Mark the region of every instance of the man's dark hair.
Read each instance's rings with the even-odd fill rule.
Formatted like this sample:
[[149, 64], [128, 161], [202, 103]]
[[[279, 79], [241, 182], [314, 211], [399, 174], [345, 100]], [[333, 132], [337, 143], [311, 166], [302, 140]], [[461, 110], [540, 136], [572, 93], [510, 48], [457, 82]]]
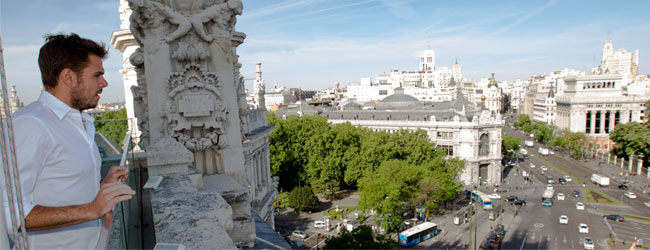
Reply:
[[38, 61], [41, 72], [42, 81], [46, 90], [56, 87], [59, 73], [67, 67], [79, 75], [81, 75], [82, 71], [89, 63], [89, 57], [91, 53], [103, 59], [109, 53], [103, 41], [101, 44], [91, 40], [83, 38], [74, 33], [68, 35], [64, 34], [49, 35], [45, 36], [45, 43], [40, 49]]

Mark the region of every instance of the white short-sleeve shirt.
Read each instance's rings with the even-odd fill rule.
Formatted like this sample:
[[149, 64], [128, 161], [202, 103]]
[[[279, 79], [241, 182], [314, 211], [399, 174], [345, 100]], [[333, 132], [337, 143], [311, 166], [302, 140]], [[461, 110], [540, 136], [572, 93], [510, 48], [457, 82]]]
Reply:
[[[91, 202], [99, 191], [101, 160], [94, 138], [95, 131], [94, 120], [91, 116], [70, 107], [51, 94], [46, 91], [42, 91], [40, 98], [35, 102], [19, 110], [12, 115], [16, 155], [22, 191], [23, 206], [26, 217], [36, 205], [52, 207], [58, 207], [83, 204]], [[101, 220], [95, 220], [75, 225], [56, 229], [33, 232], [28, 233], [29, 246], [33, 249], [86, 249], [95, 248], [101, 229]], [[10, 223], [7, 199], [4, 195], [6, 221]], [[9, 223], [7, 229], [12, 230]]]

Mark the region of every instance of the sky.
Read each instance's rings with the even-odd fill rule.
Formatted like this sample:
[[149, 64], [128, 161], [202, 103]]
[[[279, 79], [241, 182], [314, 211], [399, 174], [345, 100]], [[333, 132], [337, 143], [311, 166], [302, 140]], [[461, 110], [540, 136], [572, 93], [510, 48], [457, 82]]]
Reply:
[[[424, 0], [243, 0], [244, 11], [237, 21], [236, 30], [247, 34], [246, 41], [237, 49], [245, 78], [255, 78], [255, 62], [261, 62], [267, 90], [282, 86], [315, 90], [333, 87], [335, 82], [345, 85], [392, 70], [418, 70], [418, 53], [426, 49], [435, 49], [437, 67], [451, 67], [457, 59], [462, 67], [463, 77], [477, 80], [488, 77], [493, 73], [498, 81], [512, 81], [567, 68], [588, 71], [594, 66], [599, 64], [603, 45], [609, 33], [615, 49], [639, 50], [639, 74], [650, 74], [650, 57], [644, 56], [650, 49], [650, 21], [647, 17], [650, 10], [650, 1], [635, 0], [625, 1], [470, 1]], [[21, 100], [27, 104], [37, 99], [42, 86], [36, 59], [44, 36], [49, 33], [74, 32], [91, 39], [105, 42], [111, 49], [104, 65], [109, 86], [105, 89], [100, 102], [116, 102], [125, 100], [120, 72], [122, 55], [109, 44], [112, 32], [118, 31], [120, 23], [117, 0], [3, 0], [0, 4], [0, 27], [8, 85], [16, 85]], [[252, 81], [247, 81], [247, 88], [252, 91]]]

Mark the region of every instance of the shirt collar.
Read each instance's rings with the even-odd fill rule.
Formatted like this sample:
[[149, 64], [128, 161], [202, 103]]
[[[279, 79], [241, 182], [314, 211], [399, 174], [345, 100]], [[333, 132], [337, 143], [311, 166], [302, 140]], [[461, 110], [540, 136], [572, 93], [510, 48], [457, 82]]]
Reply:
[[44, 90], [43, 90], [39, 99], [40, 102], [44, 104], [44, 106], [49, 108], [55, 113], [57, 117], [61, 120], [70, 112], [80, 112], [82, 119], [87, 121], [94, 122], [94, 118], [85, 112], [81, 112], [77, 110], [72, 108], [50, 93]]

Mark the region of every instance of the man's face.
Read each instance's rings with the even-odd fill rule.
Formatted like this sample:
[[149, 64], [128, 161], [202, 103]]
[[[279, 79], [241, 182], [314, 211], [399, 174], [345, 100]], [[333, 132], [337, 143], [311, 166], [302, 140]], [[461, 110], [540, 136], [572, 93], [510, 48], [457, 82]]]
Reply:
[[107, 81], [103, 78], [104, 70], [101, 58], [91, 54], [89, 57], [89, 64], [83, 69], [78, 77], [76, 89], [75, 87], [71, 94], [71, 103], [72, 107], [81, 111], [87, 109], [96, 107], [100, 98], [99, 94], [102, 94], [102, 89], [108, 86]]

